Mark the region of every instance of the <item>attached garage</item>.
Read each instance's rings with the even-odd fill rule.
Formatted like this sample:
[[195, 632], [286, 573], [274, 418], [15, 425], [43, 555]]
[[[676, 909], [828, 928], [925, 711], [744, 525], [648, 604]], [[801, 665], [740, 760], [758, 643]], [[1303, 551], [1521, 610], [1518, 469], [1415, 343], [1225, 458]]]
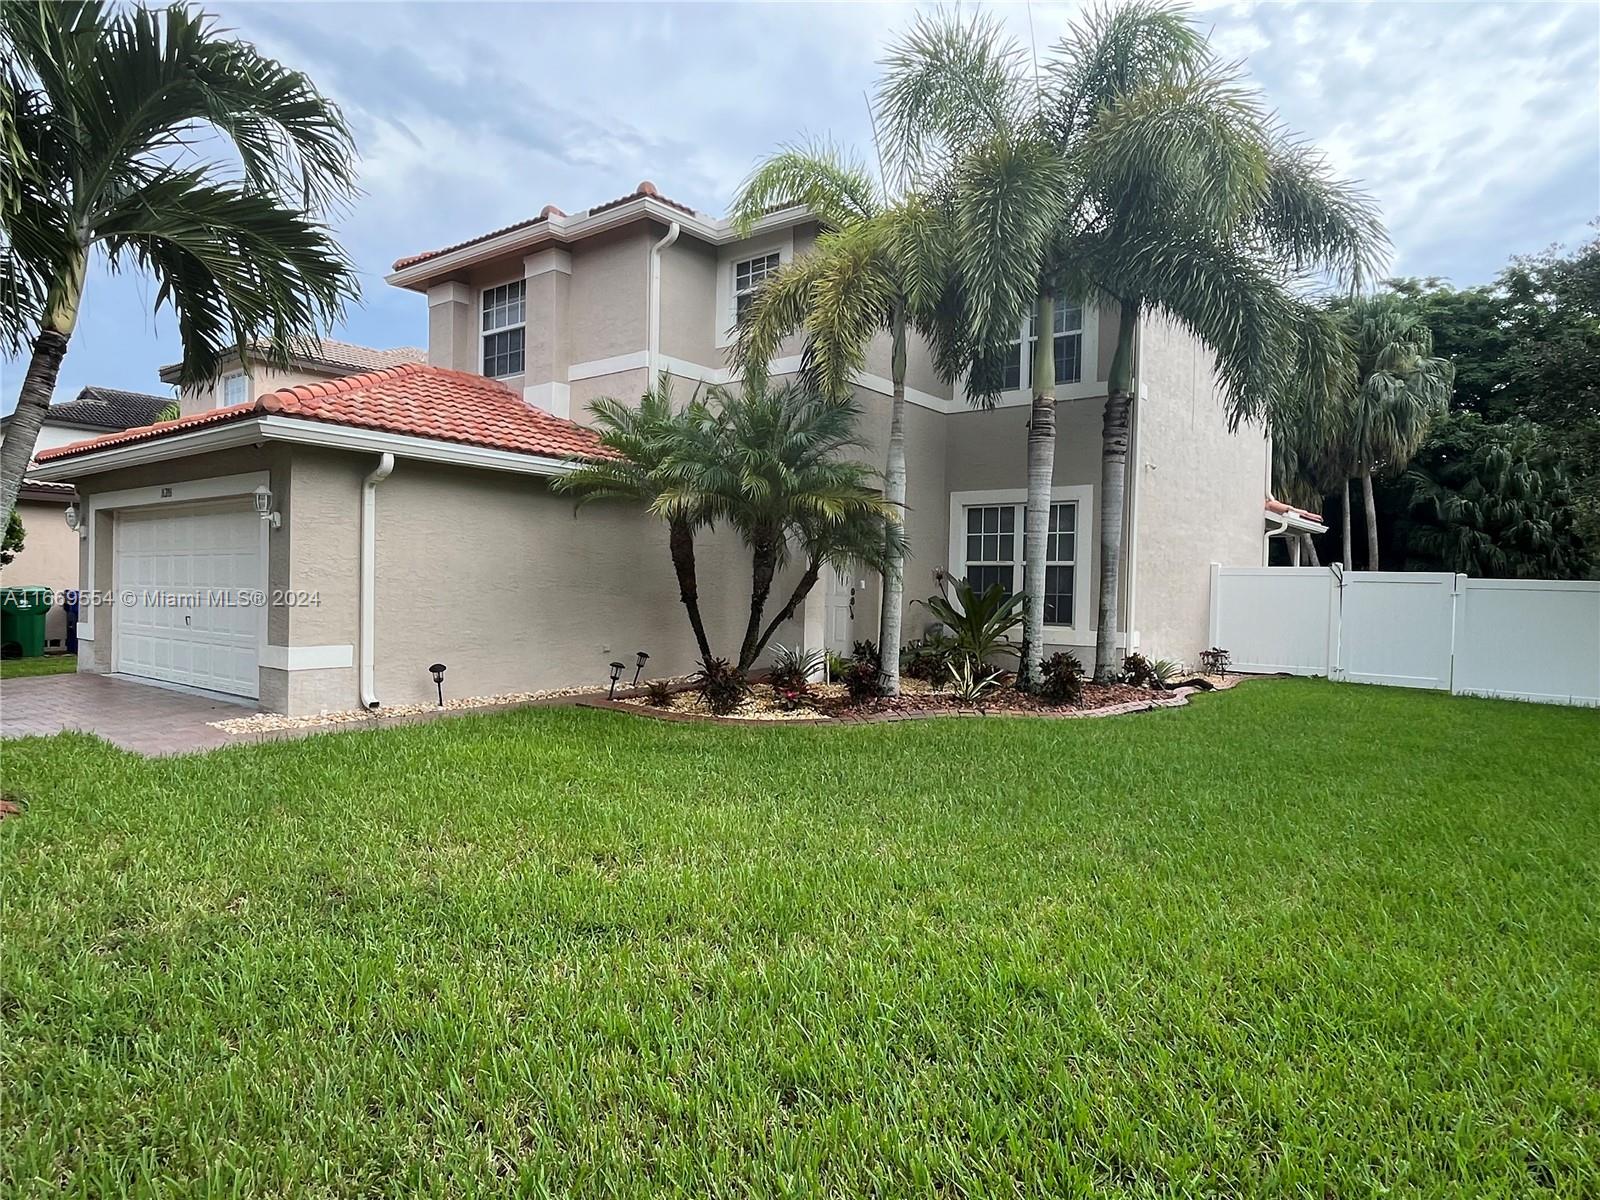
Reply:
[[237, 500], [174, 510], [119, 513], [114, 555], [113, 586], [115, 604], [113, 670], [119, 673], [249, 698], [259, 697], [259, 655], [264, 636], [266, 574], [265, 525], [250, 506]]

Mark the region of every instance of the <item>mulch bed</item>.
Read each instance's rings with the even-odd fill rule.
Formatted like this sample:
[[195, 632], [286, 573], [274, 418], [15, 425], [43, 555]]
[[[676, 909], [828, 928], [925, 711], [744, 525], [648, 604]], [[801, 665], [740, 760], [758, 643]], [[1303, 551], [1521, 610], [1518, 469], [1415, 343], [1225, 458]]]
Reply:
[[831, 716], [912, 715], [976, 711], [995, 714], [1035, 714], [1062, 715], [1169, 698], [1171, 694], [1123, 684], [1105, 685], [1085, 683], [1081, 700], [1075, 704], [1052, 704], [1009, 687], [994, 690], [978, 702], [958, 700], [950, 691], [906, 692], [898, 696], [872, 699], [852, 705], [847, 698], [825, 698], [816, 707]]
[[740, 724], [757, 722], [822, 724], [902, 721], [945, 716], [1002, 716], [1064, 719], [1109, 716], [1185, 705], [1191, 694], [1236, 686], [1240, 678], [1189, 677], [1164, 690], [1120, 684], [1102, 685], [1086, 682], [1080, 702], [1072, 705], [1054, 705], [1006, 686], [989, 693], [979, 702], [958, 699], [950, 690], [934, 690], [917, 681], [903, 680], [903, 694], [852, 703], [840, 685], [812, 685], [810, 702], [799, 711], [780, 711], [769, 686], [758, 683], [736, 713], [717, 717], [704, 706], [697, 691], [685, 686], [675, 691], [668, 708], [655, 707], [642, 698], [579, 700], [586, 707], [619, 709], [664, 720]]

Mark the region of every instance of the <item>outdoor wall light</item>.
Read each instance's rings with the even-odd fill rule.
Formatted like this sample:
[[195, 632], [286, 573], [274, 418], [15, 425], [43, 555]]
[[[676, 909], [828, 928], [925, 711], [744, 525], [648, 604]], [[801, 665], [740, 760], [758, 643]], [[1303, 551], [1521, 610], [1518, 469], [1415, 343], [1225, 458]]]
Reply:
[[447, 668], [445, 664], [435, 663], [428, 668], [436, 685], [438, 696], [438, 707], [443, 707], [442, 683]]
[[272, 508], [273, 494], [268, 486], [262, 485], [254, 490], [253, 495], [255, 510], [262, 519], [268, 522], [271, 527], [275, 529], [281, 527], [281, 515]]
[[81, 538], [86, 532], [80, 511], [74, 503], [66, 507], [63, 517], [68, 529], [77, 532]]
[[610, 686], [608, 692], [608, 700], [614, 699], [615, 688], [625, 667], [624, 663], [620, 661], [614, 661], [609, 664], [610, 668]]
[[641, 650], [636, 652], [637, 656], [636, 669], [632, 686], [637, 688], [645, 665], [650, 656], [647, 652]]

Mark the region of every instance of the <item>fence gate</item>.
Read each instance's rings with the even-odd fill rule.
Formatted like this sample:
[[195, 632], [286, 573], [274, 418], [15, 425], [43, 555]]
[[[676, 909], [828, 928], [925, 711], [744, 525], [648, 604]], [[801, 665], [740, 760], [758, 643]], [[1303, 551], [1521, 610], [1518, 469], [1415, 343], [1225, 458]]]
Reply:
[[1456, 576], [1450, 573], [1346, 572], [1340, 581], [1339, 646], [1335, 678], [1351, 682], [1450, 690]]

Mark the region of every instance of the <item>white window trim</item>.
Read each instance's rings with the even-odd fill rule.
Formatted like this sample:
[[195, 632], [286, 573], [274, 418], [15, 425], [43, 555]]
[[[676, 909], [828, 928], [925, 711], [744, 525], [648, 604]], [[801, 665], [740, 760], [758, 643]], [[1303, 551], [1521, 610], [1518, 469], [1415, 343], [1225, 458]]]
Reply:
[[[528, 293], [525, 275], [515, 275], [477, 289], [475, 311], [473, 316], [477, 345], [477, 374], [500, 380], [518, 378], [526, 374], [528, 341], [527, 336], [527, 315]], [[510, 375], [490, 377], [485, 373], [485, 342], [489, 334], [507, 332], [519, 328], [524, 330], [524, 371]], [[524, 290], [523, 303], [524, 309], [523, 320], [520, 325], [510, 325], [492, 330], [483, 329], [484, 297], [488, 292], [514, 283], [523, 285]]]
[[[1075, 622], [1070, 625], [1045, 625], [1044, 635], [1048, 643], [1078, 646], [1094, 646], [1095, 631], [1085, 614], [1091, 613], [1089, 591], [1094, 579], [1094, 514], [1092, 504], [1094, 489], [1092, 485], [1053, 486], [1051, 493], [1051, 503], [1072, 502], [1077, 506], [1075, 517], [1075, 555], [1073, 585]], [[969, 507], [1009, 504], [1025, 507], [1028, 492], [1025, 488], [950, 492], [947, 570], [952, 580], [965, 576], [965, 509]], [[1017, 528], [1019, 566], [1022, 558], [1021, 539], [1025, 536], [1023, 514], [1019, 512]]]
[[[227, 407], [232, 403], [249, 402], [252, 398], [252, 376], [246, 371], [240, 370], [226, 373], [221, 378], [214, 407], [219, 408]], [[245, 394], [242, 401], [236, 401], [230, 402], [227, 398], [227, 390], [229, 382], [235, 379], [243, 379], [245, 383]]]
[[792, 228], [774, 237], [742, 244], [720, 252], [718, 257], [714, 344], [718, 349], [733, 345], [736, 339], [736, 306], [733, 283], [735, 264], [777, 253], [780, 267], [792, 261], [794, 256], [794, 242]]

